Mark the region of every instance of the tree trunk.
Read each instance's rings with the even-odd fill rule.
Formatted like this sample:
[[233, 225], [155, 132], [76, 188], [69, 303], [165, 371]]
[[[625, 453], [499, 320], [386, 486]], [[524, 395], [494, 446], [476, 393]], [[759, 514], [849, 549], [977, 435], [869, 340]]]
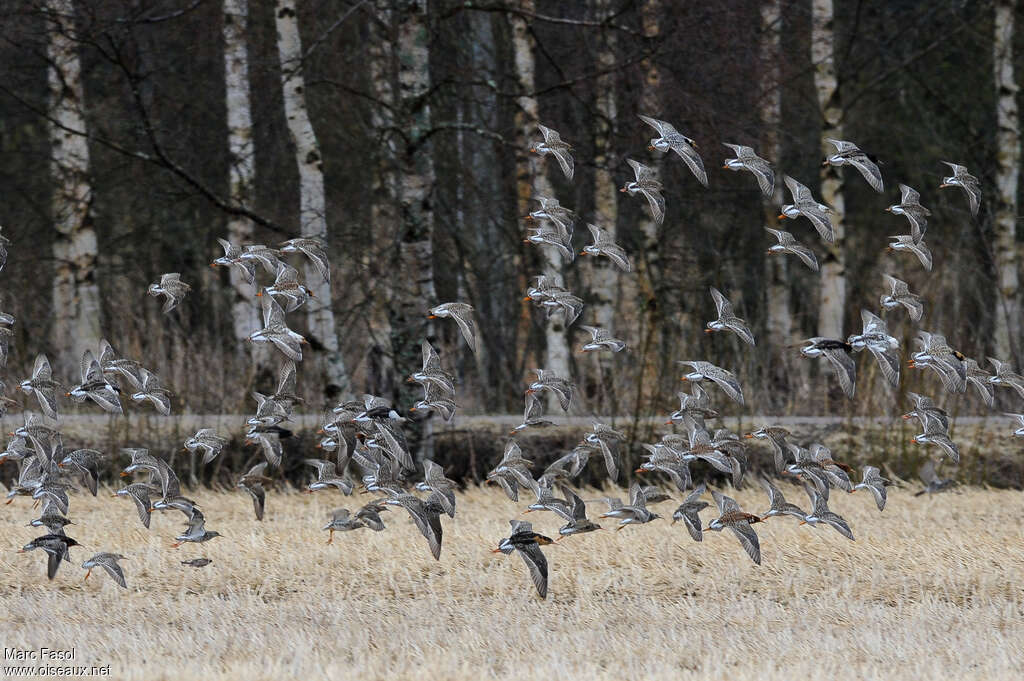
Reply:
[[995, 340], [997, 355], [1015, 362], [1020, 358], [1021, 317], [1019, 294], [1020, 249], [1016, 239], [1021, 146], [1017, 99], [1018, 86], [1015, 81], [1013, 61], [1014, 19], [1017, 0], [998, 0], [995, 9], [994, 65], [997, 100], [997, 129], [996, 208], [994, 222], [994, 254], [997, 288], [995, 318]]
[[85, 349], [96, 349], [100, 339], [100, 297], [95, 275], [98, 251], [97, 238], [90, 211], [92, 192], [89, 175], [90, 157], [85, 131], [84, 94], [75, 30], [74, 5], [72, 0], [46, 0], [49, 18], [48, 59], [50, 138], [52, 146], [51, 171], [55, 188], [52, 200], [52, 216], [56, 230], [53, 251], [55, 263], [53, 298], [54, 313], [53, 346], [59, 358], [54, 369], [60, 375], [76, 376], [79, 361]]
[[[616, 62], [616, 40], [612, 31], [602, 31], [597, 61], [598, 71], [607, 72], [596, 79], [596, 100], [594, 200], [596, 225], [608, 232], [613, 241], [618, 242], [618, 193], [612, 172], [615, 162], [612, 140], [613, 132], [617, 118], [615, 76], [611, 72]], [[593, 324], [613, 333], [616, 314], [617, 291], [620, 278], [619, 270], [605, 257], [588, 258], [590, 266], [584, 272], [588, 275]], [[617, 402], [614, 392], [612, 356], [602, 351], [597, 357], [601, 371], [600, 409], [601, 413], [614, 413]], [[594, 20], [601, 21], [611, 13], [610, 0], [596, 0]]]
[[[659, 408], [655, 403], [659, 398], [658, 391], [661, 369], [659, 358], [665, 336], [667, 310], [663, 309], [658, 293], [663, 283], [660, 262], [659, 226], [643, 207], [636, 222], [638, 251], [633, 255], [637, 272], [630, 280], [638, 289], [635, 297], [636, 315], [632, 327], [637, 329], [634, 351], [638, 359], [632, 408], [635, 417]], [[639, 113], [657, 118], [664, 118], [659, 101], [661, 85], [661, 70], [653, 58], [642, 61], [644, 80], [641, 87]], [[650, 44], [660, 39], [660, 22], [662, 18], [662, 4], [660, 0], [650, 0], [641, 6], [642, 31]], [[652, 430], [648, 427], [647, 432], [638, 432], [635, 420], [631, 437], [643, 440], [651, 436]], [[643, 134], [651, 131], [645, 124]]]
[[[778, 171], [781, 154], [780, 136], [782, 96], [781, 73], [781, 45], [782, 29], [781, 0], [767, 0], [761, 6], [761, 26], [760, 59], [762, 67], [761, 81], [765, 91], [761, 100], [761, 137], [759, 154], [774, 164]], [[776, 394], [787, 394], [786, 387], [790, 363], [785, 348], [792, 340], [792, 307], [787, 257], [782, 256], [765, 256], [765, 288], [767, 296], [767, 339], [773, 369], [769, 378], [773, 385], [781, 389]], [[777, 172], [773, 196], [762, 199], [765, 226], [778, 229], [777, 209], [783, 202], [784, 186], [781, 173]]]
[[[289, 133], [294, 144], [300, 179], [300, 232], [302, 236], [319, 238], [328, 246], [323, 165], [318, 142], [309, 116], [305, 94], [304, 78], [301, 69], [302, 48], [294, 0], [277, 0], [275, 13], [278, 51], [281, 65], [283, 97]], [[322, 347], [322, 368], [325, 372], [325, 394], [347, 395], [350, 391], [349, 379], [340, 349], [333, 310], [331, 288], [310, 262], [304, 264], [305, 283], [314, 292], [314, 297], [305, 304], [309, 333]]]
[[[519, 15], [511, 15], [512, 37], [515, 63], [519, 89], [522, 95], [517, 99], [520, 111], [516, 121], [524, 143], [519, 145], [519, 153], [523, 154], [517, 165], [519, 205], [519, 215], [526, 215], [530, 209], [530, 198], [538, 196], [553, 196], [553, 188], [545, 173], [545, 168], [540, 155], [526, 154], [528, 142], [538, 136], [539, 106], [533, 94], [535, 87], [535, 69], [534, 40], [525, 19]], [[546, 354], [543, 367], [565, 378], [570, 378], [570, 355], [564, 318], [559, 314], [547, 320], [545, 328]], [[561, 257], [554, 248], [541, 247], [544, 271], [549, 277], [549, 281], [558, 286], [564, 286]], [[533, 0], [520, 0], [519, 7], [525, 14], [533, 14], [535, 9]], [[554, 409], [558, 401], [553, 398], [549, 401], [549, 409]]]
[[[223, 9], [224, 20], [223, 29], [225, 65], [225, 84], [229, 158], [229, 189], [230, 201], [237, 206], [251, 207], [252, 193], [255, 170], [252, 142], [252, 119], [249, 74], [249, 60], [246, 40], [248, 33], [248, 0], [224, 0]], [[252, 285], [248, 284], [236, 267], [229, 267], [229, 272], [232, 300], [231, 308], [234, 337], [239, 347], [244, 348], [249, 335], [260, 327], [259, 307]], [[228, 221], [228, 240], [235, 244], [242, 245], [253, 241], [253, 225], [249, 219], [241, 216], [229, 216]]]
[[[827, 164], [821, 171], [821, 199], [833, 209], [835, 241], [829, 245], [821, 266], [821, 299], [819, 308], [818, 335], [831, 338], [845, 338], [843, 327], [846, 297], [845, 244], [843, 180], [838, 168]], [[824, 138], [842, 139], [842, 111], [835, 65], [834, 13], [832, 0], [812, 0], [811, 60], [814, 66], [814, 79], [822, 119], [821, 142], [822, 158], [834, 149]]]
[[433, 273], [434, 191], [436, 179], [430, 144], [425, 142], [431, 128], [431, 112], [425, 96], [430, 87], [427, 0], [417, 0], [403, 4], [402, 14], [397, 17], [395, 56], [398, 67], [398, 109], [402, 115], [401, 127], [407, 139], [407, 147], [401, 157], [398, 205], [402, 220], [399, 237], [401, 271], [405, 273], [400, 285], [397, 313], [397, 320], [393, 320], [393, 342], [395, 355], [403, 360], [399, 364], [400, 378], [420, 365], [420, 340], [431, 334], [431, 326], [426, 316], [428, 306], [437, 302]]

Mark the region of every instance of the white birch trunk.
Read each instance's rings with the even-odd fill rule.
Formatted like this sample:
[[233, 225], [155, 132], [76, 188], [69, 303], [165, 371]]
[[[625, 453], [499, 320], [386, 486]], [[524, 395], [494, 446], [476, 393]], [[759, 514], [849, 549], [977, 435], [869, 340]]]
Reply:
[[[617, 117], [615, 79], [612, 71], [616, 62], [615, 52], [616, 44], [614, 32], [604, 31], [600, 37], [601, 43], [597, 59], [599, 71], [607, 73], [598, 77], [596, 83], [595, 169], [594, 188], [595, 223], [610, 234], [612, 240], [618, 242], [618, 193], [612, 171], [616, 161], [611, 148], [612, 135]], [[584, 272], [588, 275], [594, 325], [614, 333], [620, 276], [619, 270], [605, 257], [588, 258], [589, 266]], [[616, 406], [612, 368], [613, 358], [609, 352], [597, 353], [601, 374], [601, 389], [602, 409], [607, 412]], [[599, 21], [608, 16], [611, 10], [609, 0], [596, 0], [595, 19]]]
[[[781, 153], [780, 136], [782, 95], [781, 82], [781, 39], [782, 35], [781, 0], [766, 0], [761, 6], [761, 36], [760, 53], [762, 68], [761, 80], [766, 92], [762, 97], [761, 112], [762, 130], [759, 153], [774, 164], [777, 171]], [[767, 255], [765, 259], [765, 274], [767, 298], [767, 328], [774, 361], [782, 371], [775, 371], [773, 378], [784, 378], [786, 353], [780, 350], [792, 341], [792, 310], [787, 257]], [[765, 227], [778, 228], [777, 209], [783, 202], [784, 185], [781, 173], [777, 173], [773, 196], [763, 198]]]
[[[843, 180], [838, 168], [827, 164], [821, 171], [821, 199], [835, 211], [832, 217], [835, 233], [835, 243], [826, 245], [827, 249], [821, 267], [821, 297], [819, 311], [818, 335], [831, 338], [845, 338], [843, 327], [846, 297], [845, 244]], [[835, 67], [835, 45], [833, 0], [812, 0], [811, 60], [814, 66], [814, 80], [822, 116], [821, 149], [823, 158], [833, 150], [832, 146], [824, 138], [842, 139], [842, 111]]]
[[1020, 127], [1017, 99], [1018, 87], [1015, 80], [1013, 61], [1013, 42], [1015, 33], [1014, 16], [1017, 0], [998, 0], [995, 9], [994, 69], [997, 100], [997, 128], [996, 209], [994, 221], [994, 253], [997, 287], [995, 318], [995, 339], [997, 356], [1012, 359], [1019, 356], [1021, 327], [1019, 289], [1020, 250], [1016, 241], [1016, 228], [1021, 151]]
[[[433, 233], [434, 229], [433, 194], [436, 177], [430, 147], [420, 141], [431, 131], [431, 109], [422, 99], [430, 87], [427, 15], [427, 0], [407, 4], [404, 16], [397, 27], [397, 48], [399, 99], [403, 116], [403, 127], [415, 150], [411, 153], [404, 153], [399, 186], [399, 205], [403, 221], [400, 245], [403, 270], [406, 274], [402, 298], [399, 303], [402, 319], [417, 336], [427, 334], [430, 327], [426, 320], [426, 307], [436, 301], [433, 271]], [[415, 365], [419, 363], [419, 337], [404, 339], [410, 346]]]
[[395, 129], [395, 93], [397, 77], [393, 58], [391, 10], [387, 4], [378, 2], [374, 16], [370, 20], [370, 40], [367, 46], [369, 81], [375, 92], [378, 101], [371, 108], [371, 124], [381, 142], [381, 150], [374, 178], [374, 189], [371, 210], [371, 234], [374, 238], [373, 247], [364, 255], [363, 266], [370, 278], [369, 299], [363, 303], [369, 311], [367, 318], [369, 340], [369, 374], [368, 389], [375, 394], [390, 395], [395, 391], [396, 380], [405, 380], [395, 375], [395, 359], [393, 353], [391, 315], [393, 288], [390, 275], [393, 264], [386, 246], [399, 235], [397, 162], [398, 152], [395, 135], [384, 133]]
[[[535, 69], [534, 42], [525, 19], [518, 15], [511, 16], [513, 49], [519, 89], [524, 95], [517, 99], [520, 111], [517, 122], [524, 141], [535, 139], [539, 133], [537, 128], [539, 109], [537, 99], [531, 95], [535, 89]], [[539, 155], [529, 154], [520, 158], [518, 164], [520, 215], [526, 215], [530, 209], [530, 198], [536, 196], [553, 196], [553, 188], [545, 173], [543, 161]], [[556, 315], [545, 323], [546, 353], [543, 367], [565, 378], [570, 378], [570, 353], [563, 315]], [[561, 256], [554, 249], [543, 247], [542, 252], [544, 271], [555, 285], [564, 286]], [[535, 8], [533, 0], [520, 0], [519, 6], [526, 14], [532, 14]], [[549, 403], [549, 409], [557, 409], [557, 400], [552, 399]], [[522, 144], [519, 153], [526, 154], [526, 145]]]
[[[277, 0], [275, 10], [278, 52], [282, 71], [282, 90], [289, 133], [295, 147], [300, 180], [300, 229], [302, 236], [319, 238], [328, 246], [324, 177], [321, 152], [308, 112], [301, 64], [302, 48], [294, 0]], [[350, 393], [350, 383], [340, 349], [333, 310], [331, 289], [311, 263], [306, 263], [304, 267], [305, 283], [314, 293], [314, 297], [305, 304], [309, 332], [323, 347], [326, 382], [343, 395]]]
[[84, 113], [84, 93], [75, 33], [74, 6], [72, 0], [47, 0], [46, 8], [49, 16], [48, 35], [50, 139], [52, 147], [51, 172], [55, 188], [52, 200], [52, 217], [56, 230], [53, 252], [55, 263], [53, 295], [54, 315], [53, 343], [60, 356], [55, 372], [73, 375], [84, 350], [97, 347], [100, 339], [100, 297], [96, 279], [98, 244], [90, 213], [92, 190], [89, 177], [90, 162]]
[[[223, 29], [225, 65], [225, 88], [229, 159], [229, 188], [230, 200], [234, 205], [250, 207], [255, 170], [252, 143], [252, 120], [247, 43], [248, 27], [248, 0], [223, 0]], [[246, 347], [245, 341], [251, 333], [260, 328], [259, 307], [252, 285], [248, 284], [236, 267], [229, 267], [229, 273], [232, 296], [231, 312], [234, 337], [240, 347]], [[249, 218], [231, 215], [228, 220], [228, 241], [240, 245], [253, 242], [253, 226]]]
[[[645, 296], [649, 299], [655, 298], [656, 280], [659, 273], [659, 228], [657, 223], [649, 217], [645, 207], [641, 214], [638, 226], [641, 236], [641, 252], [637, 254], [637, 264]], [[659, 91], [661, 79], [660, 69], [654, 61], [645, 61], [645, 78], [640, 95], [640, 113], [655, 118], [664, 118], [659, 101]], [[660, 34], [661, 8], [660, 0], [651, 0], [643, 4], [641, 11], [641, 17], [644, 36], [650, 39], [657, 38]], [[644, 132], [650, 131], [645, 125]]]

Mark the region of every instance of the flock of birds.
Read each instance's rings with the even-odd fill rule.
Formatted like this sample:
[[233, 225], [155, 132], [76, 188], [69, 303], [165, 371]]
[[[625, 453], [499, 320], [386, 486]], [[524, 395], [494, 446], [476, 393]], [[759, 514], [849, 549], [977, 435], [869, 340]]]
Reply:
[[[831, 490], [871, 492], [880, 512], [885, 507], [888, 481], [875, 466], [864, 466], [859, 477], [820, 443], [799, 446], [785, 428], [768, 424], [742, 436], [723, 428], [709, 430], [705, 422], [719, 416], [704, 385], [715, 384], [731, 401], [745, 402], [741, 382], [735, 374], [709, 361], [686, 360], [682, 379], [691, 386], [667, 421], [685, 430], [642, 445], [646, 453], [635, 474], [664, 474], [685, 497], [672, 514], [699, 543], [705, 531], [731, 530], [753, 562], [761, 564], [760, 542], [753, 526], [772, 517], [791, 516], [812, 527], [823, 523], [853, 541], [850, 524], [828, 507]], [[119, 354], [104, 340], [97, 356], [86, 350], [81, 361], [81, 383], [68, 389], [55, 381], [47, 358], [40, 354], [20, 390], [37, 398], [42, 415], [29, 414], [0, 456], [19, 463], [19, 475], [8, 495], [8, 504], [21, 494], [42, 502], [41, 515], [28, 524], [48, 531], [25, 545], [21, 552], [42, 549], [47, 555], [50, 580], [77, 542], [66, 534], [70, 489], [76, 476], [95, 497], [104, 453], [90, 449], [65, 450], [59, 426], [59, 394], [78, 402], [90, 400], [107, 412], [123, 414], [123, 397], [170, 415], [172, 396], [154, 372]], [[456, 484], [430, 459], [417, 463], [402, 428], [406, 419], [384, 397], [365, 395], [336, 405], [321, 428], [319, 449], [334, 453], [334, 460], [310, 458], [303, 461], [317, 472], [306, 491], [333, 490], [349, 496], [359, 485], [377, 498], [357, 509], [338, 508], [324, 527], [332, 544], [335, 532], [386, 529], [381, 515], [391, 507], [403, 507], [423, 536], [434, 559], [440, 559], [444, 516], [456, 517]], [[303, 254], [328, 283], [331, 269], [321, 241], [299, 237], [274, 248], [219, 241], [225, 252], [211, 265], [235, 268], [261, 299], [264, 326], [247, 340], [272, 345], [284, 356], [274, 394], [253, 393], [257, 410], [246, 422], [246, 441], [260, 446], [265, 459], [238, 478], [237, 486], [251, 495], [256, 519], [263, 519], [270, 469], [282, 464], [281, 426], [301, 401], [296, 392], [296, 362], [302, 361], [306, 339], [287, 325], [286, 316], [313, 296], [284, 255]], [[564, 521], [555, 540], [534, 531], [531, 523], [516, 518], [494, 552], [522, 556], [539, 596], [547, 597], [549, 567], [541, 547], [570, 536], [603, 529], [587, 515], [587, 504], [569, 484], [585, 469], [591, 456], [600, 457], [613, 484], [620, 476], [622, 432], [597, 421], [578, 444], [535, 477], [532, 464], [514, 438], [507, 442], [500, 462], [485, 476], [517, 504], [521, 489], [534, 497], [523, 513], [551, 511]], [[899, 384], [902, 363], [899, 344], [880, 315], [902, 307], [916, 323], [923, 318], [923, 304], [905, 282], [886, 274], [887, 292], [880, 297], [880, 313], [862, 310], [863, 330], [846, 338], [809, 338], [799, 350], [806, 357], [827, 359], [845, 395], [854, 397], [856, 382], [854, 354], [867, 349], [892, 385]], [[188, 523], [173, 545], [206, 542], [221, 535], [205, 527], [206, 519], [197, 502], [186, 497], [170, 464], [144, 449], [131, 449], [121, 476], [144, 475], [113, 494], [133, 500], [141, 523], [148, 528], [153, 511], [180, 511]], [[700, 515], [707, 507], [707, 481], [695, 485], [690, 466], [700, 460], [739, 488], [748, 465], [747, 439], [762, 439], [772, 448], [775, 470], [804, 482], [809, 511], [787, 500], [777, 486], [763, 476], [759, 482], [768, 495], [768, 510], [750, 514], [720, 490], [710, 491], [719, 513], [704, 526]], [[909, 366], [933, 370], [947, 392], [964, 393], [971, 384], [988, 406], [994, 405], [994, 387], [1010, 387], [1024, 400], [1024, 379], [1005, 362], [990, 358], [992, 373], [950, 347], [943, 336], [921, 330]], [[425, 338], [421, 343], [423, 366], [408, 378], [422, 387], [425, 394], [408, 411], [439, 414], [449, 422], [457, 409], [454, 376], [442, 367], [438, 352]], [[552, 197], [536, 197], [540, 207], [528, 215], [531, 243], [554, 248], [570, 261], [576, 255], [571, 242], [576, 215]], [[567, 412], [576, 388], [570, 378], [540, 368], [525, 390], [524, 419], [512, 433], [546, 425], [544, 393]], [[913, 252], [929, 270], [933, 261], [924, 241], [929, 212], [914, 189], [901, 184], [901, 202], [885, 209], [908, 220], [911, 234], [895, 236], [890, 250]], [[627, 499], [602, 498], [608, 509], [598, 517], [618, 520], [618, 530], [662, 517], [649, 506], [671, 498], [662, 488], [633, 481]], [[902, 416], [919, 420], [922, 430], [914, 442], [935, 445], [955, 463], [960, 451], [949, 435], [949, 416], [928, 397], [910, 393], [915, 408]], [[524, 298], [573, 324], [583, 312], [583, 301], [542, 274], [534, 279]], [[829, 207], [816, 201], [806, 186], [786, 176], [793, 203], [782, 206], [780, 219], [806, 217], [826, 242], [835, 238]], [[709, 182], [695, 142], [666, 122], [640, 116], [658, 132], [648, 148], [678, 154], [703, 186]], [[620, 191], [645, 197], [655, 221], [665, 220], [663, 188], [650, 168], [630, 159], [635, 176]], [[885, 189], [876, 161], [850, 142], [833, 140], [836, 150], [824, 163], [853, 166], [877, 192]], [[753, 347], [757, 340], [723, 292], [710, 288], [717, 317], [707, 323], [706, 333], [731, 332]], [[735, 154], [722, 167], [752, 172], [766, 198], [772, 195], [776, 178], [770, 164], [745, 145], [726, 144]], [[465, 302], [448, 302], [426, 310], [428, 317], [454, 320], [471, 350], [476, 351], [475, 311]], [[582, 254], [608, 257], [621, 271], [632, 271], [627, 253], [599, 226], [587, 224], [593, 239]], [[574, 175], [571, 148], [553, 129], [539, 126], [543, 137], [530, 151], [555, 157], [569, 180]], [[205, 427], [182, 444], [206, 464], [217, 457], [230, 440]], [[789, 232], [766, 228], [777, 239], [768, 252], [797, 255], [812, 270], [819, 269], [815, 253]], [[191, 290], [175, 272], [148, 287], [152, 296], [165, 296], [164, 312], [171, 312]], [[971, 212], [978, 212], [980, 184], [963, 166], [949, 164], [954, 172], [941, 185], [966, 191]], [[580, 326], [592, 336], [580, 351], [619, 353], [627, 343], [600, 327]], [[123, 587], [127, 586], [118, 553], [102, 552], [82, 564], [87, 571], [101, 566]], [[0, 360], [5, 363], [14, 317], [0, 313]], [[950, 488], [928, 461], [923, 493]], [[1014, 435], [1024, 438], [1024, 414], [1009, 414], [1019, 422]], [[212, 561], [201, 556], [182, 564], [201, 568]], [[260, 270], [275, 278], [270, 286], [257, 283]], [[349, 477], [350, 464], [360, 471], [358, 482]], [[2, 396], [3, 410], [14, 401]]]

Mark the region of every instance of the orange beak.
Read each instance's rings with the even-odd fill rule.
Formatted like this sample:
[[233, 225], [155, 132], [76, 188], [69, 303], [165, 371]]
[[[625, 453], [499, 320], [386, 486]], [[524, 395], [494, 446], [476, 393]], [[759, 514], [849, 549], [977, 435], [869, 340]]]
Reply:
[[122, 471], [121, 473], [120, 471], [120, 477], [130, 477], [130, 474], [126, 472]]
[[426, 317], [429, 319], [434, 319], [438, 318], [436, 315], [430, 314]]
[[710, 334], [714, 332], [714, 330], [712, 329], [705, 329], [705, 333], [708, 334]]
[[751, 439], [755, 436], [752, 435], [754, 434], [748, 433], [744, 435], [745, 440], [746, 439]]
[[779, 216], [778, 214], [778, 219], [783, 220], [783, 219], [787, 219], [787, 216], [784, 214], [780, 214]]
[[688, 378], [684, 376], [685, 377], [681, 377], [680, 380], [686, 382], [684, 381], [688, 381]]
[[647, 148], [649, 150], [654, 150], [654, 146], [652, 145], [648, 145]]

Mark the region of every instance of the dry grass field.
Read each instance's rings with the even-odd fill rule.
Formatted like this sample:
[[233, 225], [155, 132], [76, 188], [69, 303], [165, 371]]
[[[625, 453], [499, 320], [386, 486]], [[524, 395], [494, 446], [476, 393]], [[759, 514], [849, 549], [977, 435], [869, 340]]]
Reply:
[[[387, 531], [338, 533], [332, 546], [320, 528], [329, 509], [362, 501], [333, 493], [270, 495], [265, 522], [256, 522], [243, 492], [194, 491], [212, 528], [226, 535], [205, 544], [170, 548], [181, 514], [155, 514], [150, 532], [141, 527], [130, 501], [79, 494], [72, 498], [70, 534], [83, 544], [53, 582], [47, 582], [43, 553], [17, 554], [16, 549], [36, 535], [26, 497], [0, 509], [0, 631], [5, 649], [75, 648], [76, 664], [110, 665], [113, 679], [193, 679], [679, 679], [1019, 679], [1024, 662], [1024, 494], [978, 489], [915, 499], [909, 491], [893, 489], [886, 512], [879, 513], [868, 493], [834, 494], [833, 509], [847, 517], [858, 540], [852, 543], [825, 526], [814, 529], [778, 517], [758, 526], [764, 565], [753, 565], [730, 533], [708, 533], [702, 544], [693, 543], [682, 526], [663, 520], [617, 532], [594, 532], [545, 548], [550, 564], [550, 598], [538, 601], [520, 558], [490, 553], [519, 509], [495, 489], [472, 489], [459, 497], [459, 513], [446, 523], [442, 560], [435, 562], [403, 509], [390, 509]], [[82, 560], [101, 550], [123, 553], [129, 589], [121, 590], [100, 570], [83, 583]], [[768, 505], [760, 491], [749, 487], [734, 495], [747, 510], [763, 511]], [[556, 533], [559, 522], [551, 514], [530, 514], [539, 532]], [[212, 566], [194, 570], [178, 562], [202, 555], [214, 559]], [[786, 495], [805, 506], [802, 493], [787, 485]], [[675, 504], [665, 501], [655, 509], [669, 517]]]

